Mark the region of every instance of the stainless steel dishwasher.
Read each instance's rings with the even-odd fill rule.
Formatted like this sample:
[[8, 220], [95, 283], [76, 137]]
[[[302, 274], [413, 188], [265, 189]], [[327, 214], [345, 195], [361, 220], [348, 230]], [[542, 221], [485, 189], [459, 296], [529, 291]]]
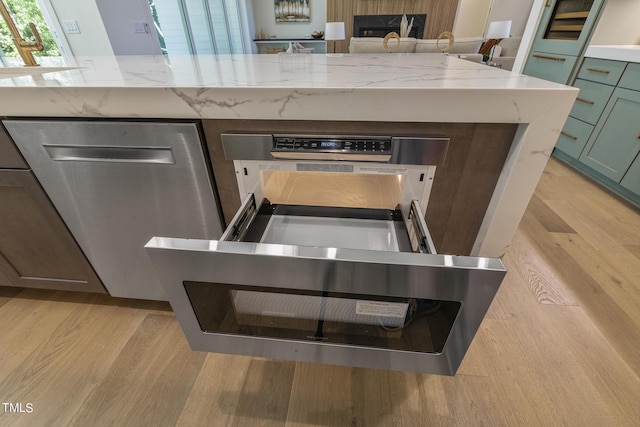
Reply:
[[4, 120], [4, 124], [111, 295], [119, 297], [160, 300], [168, 300], [144, 249], [145, 243], [154, 235], [210, 239], [220, 238], [222, 229], [216, 195], [204, 155], [198, 122], [87, 121], [37, 120]]

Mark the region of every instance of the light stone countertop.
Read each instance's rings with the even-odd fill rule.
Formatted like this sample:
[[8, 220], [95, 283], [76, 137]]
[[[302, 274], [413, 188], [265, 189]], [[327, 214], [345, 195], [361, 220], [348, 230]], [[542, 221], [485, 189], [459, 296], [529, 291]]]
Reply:
[[[519, 127], [472, 251], [473, 255], [496, 257], [504, 254], [526, 208], [578, 93], [578, 89], [444, 55], [411, 53], [355, 55], [341, 54], [312, 54], [189, 56], [165, 58], [152, 56], [78, 57], [70, 65], [51, 58], [39, 59], [43, 66], [38, 70], [0, 68], [0, 116], [19, 117], [164, 118], [324, 120], [328, 122], [327, 133], [331, 130], [330, 122], [342, 120], [420, 122], [515, 123]], [[46, 72], [52, 67], [69, 66], [78, 68]], [[21, 72], [30, 75], [14, 76]]]
[[640, 45], [594, 45], [588, 47], [585, 53], [585, 57], [630, 62], [640, 63]]

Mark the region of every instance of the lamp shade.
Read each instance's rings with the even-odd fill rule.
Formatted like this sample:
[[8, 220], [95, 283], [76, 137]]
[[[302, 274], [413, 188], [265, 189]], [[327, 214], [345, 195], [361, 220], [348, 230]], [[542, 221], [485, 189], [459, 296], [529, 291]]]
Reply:
[[344, 22], [327, 22], [325, 26], [325, 30], [324, 37], [325, 40], [345, 40], [345, 26]]
[[498, 39], [509, 38], [510, 34], [511, 26], [512, 22], [510, 19], [505, 21], [494, 21], [490, 22], [487, 32], [485, 36], [486, 39]]

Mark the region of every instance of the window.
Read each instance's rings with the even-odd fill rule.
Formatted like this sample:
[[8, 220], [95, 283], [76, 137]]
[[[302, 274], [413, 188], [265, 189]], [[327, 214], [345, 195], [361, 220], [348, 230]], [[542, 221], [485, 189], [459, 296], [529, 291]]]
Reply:
[[[38, 6], [35, 0], [4, 0], [5, 3], [22, 37], [28, 41], [36, 41], [28, 24], [34, 23], [43, 41], [45, 49], [41, 52], [33, 52], [37, 56], [60, 56], [58, 48]], [[18, 57], [19, 55], [13, 41], [13, 37], [3, 19], [0, 19], [0, 56]]]
[[167, 55], [180, 54], [231, 54], [252, 53], [251, 32], [251, 0], [150, 0], [150, 4], [163, 49]]

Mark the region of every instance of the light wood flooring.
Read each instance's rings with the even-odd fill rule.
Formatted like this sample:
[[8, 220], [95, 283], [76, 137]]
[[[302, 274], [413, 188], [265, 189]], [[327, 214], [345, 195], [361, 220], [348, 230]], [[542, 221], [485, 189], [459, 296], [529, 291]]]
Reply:
[[32, 413], [6, 413], [0, 405], [0, 426], [79, 425], [174, 426], [438, 426], [640, 426], [640, 213], [553, 159], [547, 167], [524, 218], [504, 259], [508, 274], [456, 377], [446, 377], [297, 363], [191, 352], [167, 304], [115, 299], [99, 295], [0, 288], [0, 402], [32, 404]]

